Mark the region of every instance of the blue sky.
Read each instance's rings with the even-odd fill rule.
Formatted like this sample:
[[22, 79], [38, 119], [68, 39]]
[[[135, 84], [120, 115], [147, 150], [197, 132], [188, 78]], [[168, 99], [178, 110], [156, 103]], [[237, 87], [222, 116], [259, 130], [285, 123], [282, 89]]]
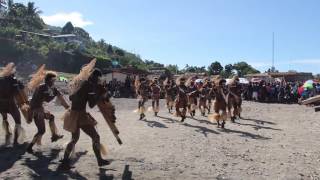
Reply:
[[176, 64], [183, 68], [185, 64], [201, 66], [207, 66], [215, 60], [220, 61], [223, 65], [240, 61], [246, 61], [263, 72], [271, 66], [272, 54], [272, 32], [275, 32], [275, 67], [281, 71], [294, 70], [307, 72], [320, 73], [320, 15], [320, 1], [316, 0], [264, 0], [139, 0], [86, 0], [57, 0], [53, 1], [45, 0], [35, 0], [36, 6], [42, 10], [45, 21], [54, 25], [63, 25], [66, 21], [70, 20], [75, 24], [84, 28], [97, 40], [103, 38], [107, 42], [138, 54], [144, 59], [151, 59], [166, 64]]

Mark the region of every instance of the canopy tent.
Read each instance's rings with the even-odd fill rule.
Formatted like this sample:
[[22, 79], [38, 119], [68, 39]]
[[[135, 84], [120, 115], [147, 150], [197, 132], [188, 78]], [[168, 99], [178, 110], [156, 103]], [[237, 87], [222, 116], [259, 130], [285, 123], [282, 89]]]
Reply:
[[313, 87], [314, 81], [312, 80], [308, 80], [304, 82], [306, 83], [303, 84], [303, 87], [309, 89], [313, 89]]
[[275, 80], [274, 78], [275, 82], [277, 82], [281, 83], [283, 80], [280, 78], [275, 78]]
[[252, 77], [251, 82], [255, 83], [259, 83], [263, 80], [262, 79], [258, 78], [253, 78]]
[[203, 79], [197, 79], [196, 78], [195, 83], [199, 83], [203, 82]]
[[[242, 84], [249, 84], [249, 81], [245, 78], [239, 78], [239, 83]], [[231, 83], [232, 83], [233, 80], [231, 79], [226, 79], [226, 83], [227, 85]]]
[[239, 78], [240, 85], [241, 84], [249, 84], [249, 80], [245, 78]]

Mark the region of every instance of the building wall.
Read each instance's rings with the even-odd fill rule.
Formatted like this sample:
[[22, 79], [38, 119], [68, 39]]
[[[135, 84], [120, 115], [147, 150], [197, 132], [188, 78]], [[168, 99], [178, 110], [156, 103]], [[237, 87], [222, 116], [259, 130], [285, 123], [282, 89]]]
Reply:
[[245, 77], [249, 80], [251, 80], [253, 78], [259, 78], [268, 81], [268, 79], [278, 78], [283, 79], [283, 77], [285, 81], [290, 82], [303, 81], [301, 82], [311, 79], [313, 79], [313, 77], [312, 73], [298, 73], [294, 74], [290, 73], [271, 73], [273, 74], [267, 75], [267, 76], [262, 74], [250, 75], [245, 75]]
[[293, 82], [300, 81], [302, 82], [310, 79], [313, 79], [313, 76], [311, 75], [292, 75], [294, 76], [289, 76], [285, 77], [285, 80], [289, 82]]
[[108, 84], [108, 82], [112, 81], [112, 77], [118, 81], [125, 82], [126, 79], [128, 75], [126, 74], [121, 73], [117, 72], [113, 72], [113, 76], [112, 73], [110, 73], [103, 75], [102, 79], [105, 80]]

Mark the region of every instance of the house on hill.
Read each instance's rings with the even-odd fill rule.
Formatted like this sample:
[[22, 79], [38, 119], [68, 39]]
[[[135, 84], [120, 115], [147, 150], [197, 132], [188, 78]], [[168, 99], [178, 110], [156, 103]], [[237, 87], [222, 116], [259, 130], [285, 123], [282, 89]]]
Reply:
[[42, 39], [53, 39], [61, 43], [75, 43], [81, 45], [82, 43], [79, 39], [75, 34], [70, 34], [54, 35], [41, 33], [37, 33], [28, 31], [21, 30], [20, 33], [21, 34], [16, 36], [20, 38], [25, 41], [29, 38], [33, 38], [31, 37], [36, 36]]

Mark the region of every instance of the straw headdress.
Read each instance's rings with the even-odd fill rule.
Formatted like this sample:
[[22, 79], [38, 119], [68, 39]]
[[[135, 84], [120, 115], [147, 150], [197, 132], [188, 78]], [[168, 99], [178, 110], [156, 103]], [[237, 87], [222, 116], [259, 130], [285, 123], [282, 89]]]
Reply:
[[15, 73], [16, 72], [16, 68], [14, 63], [10, 62], [12, 63], [7, 64], [0, 73], [0, 77], [4, 77], [9, 76]]
[[237, 75], [235, 76], [231, 79], [230, 85], [237, 84], [235, 83], [239, 82], [239, 77]]
[[32, 91], [36, 89], [43, 81], [46, 75], [45, 64], [44, 64], [42, 65], [41, 65], [39, 69], [38, 68], [37, 72], [32, 75], [32, 79], [30, 81], [27, 86], [30, 91]]
[[179, 76], [176, 80], [176, 84], [179, 85], [181, 84], [179, 83], [183, 81], [184, 83], [186, 81], [186, 77], [183, 75]]
[[94, 69], [96, 63], [96, 59], [94, 59], [90, 61], [91, 62], [82, 67], [79, 74], [73, 78], [71, 82], [69, 84], [70, 93], [73, 94], [79, 89], [84, 81], [88, 80], [88, 79], [92, 73]]
[[227, 81], [224, 79], [219, 75], [217, 76], [216, 76], [212, 79], [212, 83], [213, 82], [215, 86], [220, 86], [223, 81]]
[[135, 85], [136, 90], [138, 90], [139, 87], [141, 83], [139, 77], [140, 76], [136, 76], [134, 85]]
[[165, 86], [168, 85], [169, 81], [169, 80], [168, 76], [163, 82], [164, 87]]
[[190, 86], [192, 84], [190, 83], [194, 81], [194, 77], [190, 76], [187, 80], [186, 82], [186, 86]]

